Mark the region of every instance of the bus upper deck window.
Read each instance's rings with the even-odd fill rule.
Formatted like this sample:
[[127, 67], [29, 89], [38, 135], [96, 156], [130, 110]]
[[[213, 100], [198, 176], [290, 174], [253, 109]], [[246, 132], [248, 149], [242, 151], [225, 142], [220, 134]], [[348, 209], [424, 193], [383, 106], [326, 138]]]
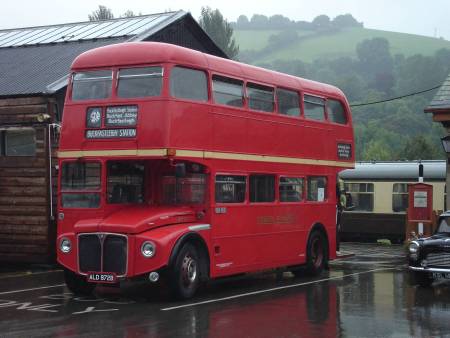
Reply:
[[267, 112], [274, 112], [274, 92], [273, 88], [256, 84], [250, 83], [247, 86], [247, 90], [249, 109]]
[[327, 111], [329, 119], [332, 122], [340, 124], [347, 124], [347, 116], [345, 112], [345, 109], [341, 102], [332, 99], [328, 99], [327, 102]]
[[95, 71], [75, 73], [73, 76], [72, 95], [72, 100], [75, 101], [95, 99], [103, 99], [107, 98], [111, 96], [112, 80], [112, 70], [98, 70], [100, 71]]
[[122, 98], [150, 97], [161, 96], [163, 73], [162, 67], [146, 67], [144, 68], [134, 68], [120, 69], [118, 76], [118, 90], [117, 95]]
[[304, 110], [305, 118], [321, 121], [325, 120], [325, 100], [322, 98], [314, 96], [308, 95], [304, 95]]
[[214, 75], [212, 79], [213, 89], [213, 97], [215, 102], [221, 104], [238, 107], [243, 107], [244, 103], [243, 90], [243, 82], [239, 80]]
[[300, 112], [299, 97], [297, 92], [283, 89], [277, 89], [277, 96], [278, 110], [280, 114], [291, 116], [300, 116]]
[[207, 80], [206, 73], [202, 71], [181, 67], [175, 67], [171, 70], [170, 79], [170, 93], [172, 97], [181, 98], [199, 101], [208, 101], [208, 97]]

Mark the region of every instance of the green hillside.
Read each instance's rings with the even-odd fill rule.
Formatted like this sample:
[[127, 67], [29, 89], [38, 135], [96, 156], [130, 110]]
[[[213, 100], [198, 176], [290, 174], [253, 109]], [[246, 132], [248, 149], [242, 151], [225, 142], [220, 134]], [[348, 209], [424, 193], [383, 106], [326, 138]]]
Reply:
[[450, 41], [416, 35], [361, 28], [357, 27], [338, 31], [334, 33], [319, 33], [311, 31], [297, 31], [299, 39], [293, 43], [289, 44], [282, 48], [278, 48], [272, 51], [268, 50], [262, 51], [265, 48], [269, 45], [269, 40], [270, 36], [280, 33], [280, 31], [272, 30], [241, 30], [235, 29], [234, 34], [235, 38], [240, 47], [240, 51], [244, 53], [248, 51], [261, 51], [261, 52], [251, 63], [272, 62], [275, 60], [289, 60], [298, 59], [308, 63], [319, 58], [327, 58], [331, 59], [345, 56], [356, 57], [355, 51], [357, 44], [366, 39], [371, 39], [377, 37], [382, 37], [389, 41], [392, 55], [402, 54], [407, 57], [415, 54], [432, 55], [438, 50], [442, 48], [446, 48], [450, 49]]

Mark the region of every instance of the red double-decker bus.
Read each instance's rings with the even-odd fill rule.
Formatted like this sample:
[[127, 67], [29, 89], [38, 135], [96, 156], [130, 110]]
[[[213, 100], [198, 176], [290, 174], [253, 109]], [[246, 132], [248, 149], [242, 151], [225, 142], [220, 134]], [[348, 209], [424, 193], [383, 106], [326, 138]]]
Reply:
[[87, 51], [74, 60], [65, 106], [59, 150], [59, 202], [57, 252], [58, 262], [64, 267], [67, 286], [75, 293], [87, 294], [92, 292], [97, 283], [118, 283], [122, 280], [143, 277], [155, 283], [161, 276], [178, 298], [191, 298], [203, 280], [259, 270], [286, 267], [296, 273], [299, 266], [305, 265], [309, 273], [318, 274], [336, 254], [336, 180], [338, 171], [354, 166], [353, 132], [349, 105], [343, 93], [335, 87], [212, 56], [178, 46], [160, 43], [143, 42], [118, 44]]

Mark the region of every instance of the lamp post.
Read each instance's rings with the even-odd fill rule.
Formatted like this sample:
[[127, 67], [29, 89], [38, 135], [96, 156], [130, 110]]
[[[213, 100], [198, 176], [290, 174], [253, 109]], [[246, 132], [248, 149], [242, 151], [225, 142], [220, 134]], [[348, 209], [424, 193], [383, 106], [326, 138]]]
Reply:
[[[446, 152], [447, 157], [446, 166], [446, 186], [450, 188], [450, 177], [449, 172], [450, 174], [449, 165], [450, 143], [450, 135], [448, 135], [442, 138], [441, 137], [441, 142], [445, 152]], [[445, 208], [448, 209], [450, 206], [450, 193], [447, 193], [446, 198], [446, 204]]]

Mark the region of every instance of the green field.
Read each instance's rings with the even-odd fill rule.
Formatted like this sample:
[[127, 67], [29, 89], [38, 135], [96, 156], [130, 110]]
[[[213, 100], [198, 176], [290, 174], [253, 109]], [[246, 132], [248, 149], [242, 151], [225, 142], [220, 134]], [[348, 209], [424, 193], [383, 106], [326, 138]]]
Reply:
[[[333, 33], [313, 33], [309, 31], [297, 31], [300, 37], [299, 41], [280, 49], [265, 53], [252, 63], [271, 62], [278, 59], [283, 60], [288, 60], [299, 59], [305, 62], [310, 62], [319, 58], [336, 58], [344, 56], [356, 57], [356, 48], [357, 44], [364, 40], [379, 37], [386, 38], [390, 43], [391, 51], [391, 55], [402, 54], [408, 57], [415, 54], [432, 55], [438, 50], [442, 48], [446, 48], [450, 49], [450, 41], [434, 38], [416, 35], [361, 28], [353, 28]], [[270, 36], [279, 32], [275, 30], [235, 30], [235, 38], [239, 46], [241, 51], [252, 50], [259, 51], [266, 47]]]

